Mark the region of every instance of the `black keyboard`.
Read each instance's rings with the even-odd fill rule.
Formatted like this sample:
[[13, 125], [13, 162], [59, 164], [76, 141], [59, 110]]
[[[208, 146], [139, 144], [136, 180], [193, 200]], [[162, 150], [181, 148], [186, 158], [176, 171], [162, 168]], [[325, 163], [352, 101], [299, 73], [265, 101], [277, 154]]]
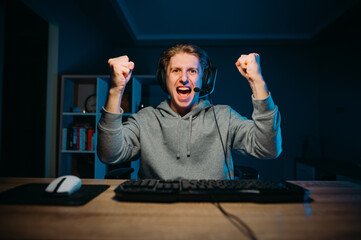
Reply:
[[261, 202], [265, 203], [278, 202], [303, 202], [308, 201], [311, 191], [289, 182], [283, 181], [257, 180], [166, 180], [145, 179], [141, 180], [128, 180], [116, 187], [115, 191], [117, 199], [121, 201], [156, 202], [247, 202]]

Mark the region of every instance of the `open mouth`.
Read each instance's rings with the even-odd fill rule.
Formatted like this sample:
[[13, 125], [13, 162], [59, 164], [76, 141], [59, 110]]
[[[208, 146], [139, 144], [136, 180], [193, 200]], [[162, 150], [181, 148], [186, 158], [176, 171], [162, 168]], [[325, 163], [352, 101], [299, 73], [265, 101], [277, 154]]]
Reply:
[[186, 86], [180, 86], [182, 87], [177, 87], [177, 89], [176, 89], [178, 94], [185, 95], [187, 95], [191, 93], [191, 88]]

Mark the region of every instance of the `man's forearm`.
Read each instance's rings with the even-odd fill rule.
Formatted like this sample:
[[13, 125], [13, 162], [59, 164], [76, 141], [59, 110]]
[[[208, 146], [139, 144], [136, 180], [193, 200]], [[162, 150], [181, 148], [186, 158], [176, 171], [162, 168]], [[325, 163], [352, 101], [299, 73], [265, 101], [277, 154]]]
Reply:
[[251, 82], [250, 81], [250, 86], [252, 90], [253, 96], [254, 98], [258, 100], [262, 100], [266, 99], [269, 95], [269, 92], [267, 88], [266, 83], [262, 80], [263, 81]]
[[119, 91], [114, 89], [110, 89], [106, 104], [104, 107], [108, 112], [116, 113], [120, 113], [121, 102], [123, 93], [123, 91]]

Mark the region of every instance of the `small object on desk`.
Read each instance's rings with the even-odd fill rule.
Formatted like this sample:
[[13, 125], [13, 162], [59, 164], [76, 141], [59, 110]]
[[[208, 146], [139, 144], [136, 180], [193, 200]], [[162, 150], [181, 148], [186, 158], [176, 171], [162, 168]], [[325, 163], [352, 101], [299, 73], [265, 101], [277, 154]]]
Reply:
[[69, 196], [80, 189], [82, 183], [80, 178], [76, 176], [71, 175], [67, 175], [65, 176], [59, 177], [54, 180], [49, 184], [45, 190], [46, 192], [51, 194], [54, 195], [60, 195]]
[[28, 183], [26, 184], [20, 185], [0, 193], [0, 205], [5, 204], [20, 205], [18, 204], [33, 205], [45, 205], [68, 206], [79, 206], [84, 205], [96, 197], [110, 187], [110, 185], [96, 185], [82, 184], [79, 190], [70, 195], [64, 194], [54, 194], [48, 193], [45, 189], [50, 185], [46, 183]]

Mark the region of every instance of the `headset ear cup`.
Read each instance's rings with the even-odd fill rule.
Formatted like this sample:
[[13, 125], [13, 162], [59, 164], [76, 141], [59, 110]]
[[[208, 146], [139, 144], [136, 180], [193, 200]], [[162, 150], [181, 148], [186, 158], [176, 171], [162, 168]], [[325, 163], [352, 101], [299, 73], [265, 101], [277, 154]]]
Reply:
[[202, 90], [204, 90], [204, 92], [199, 95], [201, 96], [207, 95], [213, 90], [214, 80], [215, 82], [214, 76], [215, 78], [215, 73], [216, 69], [214, 68], [207, 68], [209, 69], [205, 69], [204, 72], [202, 80]]
[[162, 67], [161, 74], [162, 84], [162, 88], [164, 91], [165, 92], [168, 94], [169, 94], [168, 91], [166, 81], [166, 74], [164, 69]]
[[204, 90], [204, 91], [201, 92], [200, 95], [201, 96], [205, 95], [206, 92], [203, 92], [206, 91], [207, 91], [210, 79], [209, 76], [210, 78], [210, 74], [209, 69], [204, 69], [202, 80], [202, 84], [201, 89]]
[[163, 64], [162, 64], [161, 60], [159, 60], [156, 71], [156, 79], [158, 83], [162, 89], [162, 90], [168, 94], [166, 83], [166, 78]]
[[206, 89], [207, 84], [208, 86], [209, 76], [209, 70], [207, 69], [205, 69], [203, 74], [202, 81], [202, 88], [203, 90]]

